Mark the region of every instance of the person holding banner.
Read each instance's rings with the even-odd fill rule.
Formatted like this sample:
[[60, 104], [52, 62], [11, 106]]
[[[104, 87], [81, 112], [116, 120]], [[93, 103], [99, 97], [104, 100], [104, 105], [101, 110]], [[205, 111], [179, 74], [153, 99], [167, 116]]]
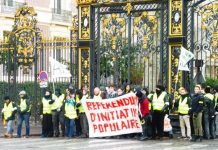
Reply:
[[152, 115], [152, 124], [153, 128], [152, 131], [153, 135], [152, 138], [155, 139], [156, 139], [156, 134], [160, 140], [163, 136], [164, 118], [164, 117], [167, 110], [168, 110], [169, 104], [168, 96], [165, 90], [164, 86], [160, 85], [157, 85], [156, 87], [156, 91], [153, 96], [152, 103], [153, 112]]
[[99, 87], [95, 87], [94, 90], [94, 95], [93, 99], [96, 100], [102, 100], [101, 93], [101, 91]]
[[140, 116], [139, 116], [141, 121], [143, 130], [142, 135], [139, 140], [143, 141], [148, 139], [148, 128], [149, 112], [150, 114], [149, 107], [149, 101], [147, 97], [145, 97], [147, 96], [143, 94], [142, 91], [138, 90], [136, 93], [136, 95], [138, 98], [139, 106], [139, 110]]
[[65, 131], [65, 135], [70, 138], [74, 137], [76, 135], [75, 130], [75, 118], [77, 118], [76, 105], [74, 93], [76, 92], [70, 92], [70, 95], [67, 96], [66, 99], [64, 106], [65, 124], [66, 129]]

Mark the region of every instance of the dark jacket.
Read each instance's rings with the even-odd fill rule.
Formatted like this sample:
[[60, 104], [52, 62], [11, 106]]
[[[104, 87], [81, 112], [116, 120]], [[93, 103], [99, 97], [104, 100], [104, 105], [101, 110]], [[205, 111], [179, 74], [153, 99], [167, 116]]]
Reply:
[[204, 98], [202, 94], [194, 94], [192, 98], [191, 108], [191, 112], [194, 114], [196, 114], [203, 111], [204, 102]]

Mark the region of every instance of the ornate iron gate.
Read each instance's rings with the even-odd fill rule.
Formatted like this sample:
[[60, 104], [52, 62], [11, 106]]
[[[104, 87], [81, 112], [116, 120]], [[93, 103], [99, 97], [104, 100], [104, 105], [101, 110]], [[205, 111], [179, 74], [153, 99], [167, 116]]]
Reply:
[[188, 10], [187, 12], [188, 16], [187, 23], [188, 21], [187, 28], [188, 33], [187, 36], [187, 46], [195, 55], [195, 61], [190, 64], [191, 65], [190, 84], [192, 88], [194, 83], [200, 83], [204, 82], [207, 78], [211, 78], [216, 79], [218, 78], [218, 26], [218, 2], [215, 0], [210, 1], [202, 0], [197, 0], [195, 1], [190, 1], [188, 4]]
[[168, 45], [167, 41], [168, 31], [168, 1], [163, 1], [161, 2], [148, 2], [130, 3], [126, 2], [116, 5], [116, 3], [105, 4], [99, 4], [93, 5], [93, 10], [92, 12], [94, 28], [93, 37], [95, 38], [91, 51], [93, 51], [94, 63], [91, 67], [94, 71], [92, 81], [94, 86], [108, 86], [109, 84], [113, 84], [117, 86], [121, 86], [125, 83], [132, 83], [130, 84], [149, 87], [150, 91], [154, 89], [157, 83], [167, 84], [167, 61]]

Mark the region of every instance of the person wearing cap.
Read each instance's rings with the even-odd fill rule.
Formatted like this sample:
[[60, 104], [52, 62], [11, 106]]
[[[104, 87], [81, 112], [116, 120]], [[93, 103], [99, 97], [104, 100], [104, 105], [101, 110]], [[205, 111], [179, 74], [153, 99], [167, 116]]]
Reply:
[[65, 129], [64, 120], [64, 116], [62, 112], [63, 112], [62, 107], [64, 102], [65, 96], [66, 95], [62, 94], [60, 89], [58, 88], [56, 88], [55, 91], [56, 92], [52, 94], [52, 102], [51, 100], [52, 106], [51, 105], [52, 113], [52, 120], [54, 132], [54, 136], [57, 137], [59, 137], [60, 133], [59, 129], [59, 125], [61, 125], [62, 136], [64, 136], [65, 132], [64, 127]]
[[179, 91], [179, 96], [177, 100], [175, 101], [174, 102], [174, 107], [178, 109], [179, 117], [179, 119], [181, 131], [182, 136], [179, 138], [187, 139], [191, 140], [191, 133], [190, 116], [191, 102], [191, 98], [190, 98], [188, 93], [187, 91], [184, 87], [180, 87], [178, 91]]
[[18, 102], [18, 115], [19, 113], [18, 119], [17, 136], [17, 138], [20, 138], [21, 136], [22, 126], [24, 120], [25, 122], [26, 129], [26, 133], [25, 137], [28, 138], [30, 134], [30, 126], [29, 122], [30, 116], [31, 106], [30, 101], [27, 96], [26, 91], [22, 91], [19, 93], [20, 99]]
[[194, 89], [194, 94], [192, 100], [191, 106], [191, 110], [193, 121], [194, 132], [194, 136], [193, 136], [191, 141], [194, 142], [196, 142], [198, 139], [201, 143], [203, 134], [202, 123], [202, 115], [204, 103], [204, 97], [202, 93], [201, 92], [201, 85], [196, 85]]
[[11, 101], [10, 97], [9, 96], [5, 96], [4, 99], [5, 103], [4, 101], [4, 108], [2, 110], [3, 117], [7, 124], [7, 131], [4, 136], [8, 138], [12, 138], [13, 137], [13, 133], [14, 129], [13, 126], [15, 118], [15, 115], [17, 111], [17, 107], [15, 103]]
[[152, 132], [153, 135], [152, 138], [155, 139], [157, 134], [158, 138], [162, 138], [163, 136], [164, 118], [165, 114], [167, 111], [169, 107], [169, 101], [167, 93], [166, 94], [164, 86], [160, 85], [157, 85], [156, 87], [156, 91], [153, 96], [151, 102], [152, 100], [152, 107], [153, 111], [152, 116], [152, 127], [153, 125]]
[[138, 96], [139, 107], [139, 111], [141, 122], [142, 122], [142, 126], [143, 130], [142, 135], [139, 140], [144, 141], [142, 140], [147, 140], [148, 138], [148, 119], [150, 111], [149, 110], [149, 101], [147, 97], [145, 97], [147, 96], [143, 94], [142, 91], [138, 90], [136, 93], [137, 98]]
[[204, 138], [207, 139], [215, 139], [216, 135], [215, 134], [215, 98], [213, 94], [211, 94], [211, 88], [210, 86], [206, 86], [204, 90], [204, 101], [203, 116], [203, 120], [204, 134]]

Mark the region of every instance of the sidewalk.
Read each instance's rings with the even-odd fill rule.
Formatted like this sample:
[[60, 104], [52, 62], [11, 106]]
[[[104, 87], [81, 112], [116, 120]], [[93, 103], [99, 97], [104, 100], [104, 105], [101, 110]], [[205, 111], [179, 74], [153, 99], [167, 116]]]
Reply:
[[[40, 136], [41, 134], [41, 123], [34, 124], [36, 123], [32, 121], [30, 123], [30, 136]], [[6, 132], [6, 126], [3, 126], [2, 120], [0, 120], [0, 137], [4, 137], [4, 133]], [[17, 122], [15, 122], [14, 125], [14, 136], [18, 135], [17, 134]], [[23, 122], [22, 131], [22, 135], [25, 135], [25, 122]]]

